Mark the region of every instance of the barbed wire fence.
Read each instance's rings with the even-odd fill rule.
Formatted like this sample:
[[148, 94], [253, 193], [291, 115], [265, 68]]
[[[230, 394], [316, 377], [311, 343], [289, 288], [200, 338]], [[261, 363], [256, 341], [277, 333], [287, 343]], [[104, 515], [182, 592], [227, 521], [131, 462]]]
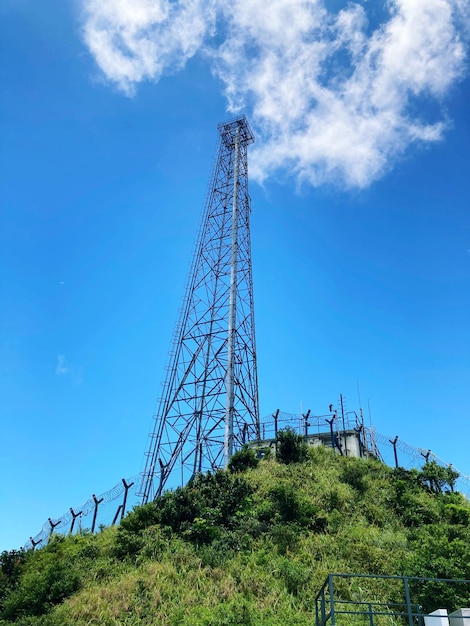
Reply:
[[106, 526], [114, 525], [120, 521], [127, 511], [138, 503], [136, 494], [140, 489], [141, 476], [139, 474], [122, 480], [109, 490], [97, 496], [93, 494], [82, 506], [72, 507], [59, 518], [48, 518], [37, 535], [30, 537], [23, 549], [32, 549], [45, 546], [53, 533], [68, 534], [79, 532], [95, 532]]
[[[98, 496], [94, 494], [82, 506], [72, 507], [59, 518], [48, 518], [37, 535], [31, 536], [24, 546], [25, 550], [45, 547], [53, 533], [66, 534], [96, 532], [105, 527], [114, 525], [119, 522], [130, 509], [139, 504], [140, 500], [136, 494], [141, 492], [142, 475], [138, 474], [128, 478], [122, 478], [114, 487]], [[425, 463], [433, 461], [444, 467], [450, 467], [459, 474], [454, 488], [470, 499], [470, 478], [429, 450], [411, 446], [397, 437], [392, 437], [376, 432], [374, 428], [362, 426], [364, 438], [368, 448], [383, 462], [392, 467], [399, 466], [405, 469], [421, 468]], [[330, 414], [319, 416], [311, 415], [309, 411], [305, 414], [294, 414], [278, 411], [261, 421], [261, 436], [263, 440], [274, 440], [277, 431], [288, 427], [309, 437], [317, 433], [327, 434], [333, 423]], [[341, 420], [337, 420], [336, 433], [346, 429], [359, 431], [357, 415], [353, 410]]]
[[456, 480], [455, 486], [455, 490], [460, 492], [470, 499], [470, 477], [466, 475], [453, 465], [445, 461], [439, 457], [430, 450], [412, 446], [401, 440], [397, 436], [393, 438], [373, 431], [373, 435], [381, 453], [382, 459], [387, 465], [395, 466], [395, 454], [394, 450], [396, 450], [398, 459], [398, 465], [406, 469], [421, 468], [425, 463], [433, 461], [443, 467], [449, 467], [458, 472], [459, 476]]

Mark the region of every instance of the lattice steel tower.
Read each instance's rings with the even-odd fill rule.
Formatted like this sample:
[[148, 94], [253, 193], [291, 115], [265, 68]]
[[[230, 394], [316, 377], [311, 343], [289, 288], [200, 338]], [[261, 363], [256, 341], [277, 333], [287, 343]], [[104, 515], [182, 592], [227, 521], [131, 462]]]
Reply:
[[208, 191], [206, 205], [186, 289], [180, 320], [177, 325], [165, 381], [145, 461], [140, 494], [144, 503], [159, 495], [172, 475], [171, 484], [185, 482], [196, 473], [226, 466], [234, 450], [250, 437], [259, 438], [259, 418], [250, 232], [250, 199], [248, 193], [248, 174], [247, 147], [255, 140], [246, 118], [242, 116], [218, 126], [219, 136], [218, 154]]

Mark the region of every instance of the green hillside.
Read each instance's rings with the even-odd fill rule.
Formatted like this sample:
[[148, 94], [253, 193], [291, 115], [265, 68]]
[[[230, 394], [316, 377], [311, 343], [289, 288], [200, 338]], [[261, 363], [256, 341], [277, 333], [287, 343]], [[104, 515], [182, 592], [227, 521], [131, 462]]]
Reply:
[[[166, 626], [231, 626], [237, 624], [257, 626], [300, 626], [314, 623], [314, 598], [329, 572], [391, 574], [470, 579], [470, 504], [461, 494], [451, 492], [456, 473], [429, 463], [421, 471], [392, 469], [377, 461], [340, 457], [324, 447], [307, 450], [297, 439], [287, 436], [281, 449], [282, 459], [267, 458], [258, 463], [250, 450], [242, 450], [233, 457], [230, 471], [198, 476], [189, 484], [129, 513], [119, 527], [106, 528], [96, 535], [85, 533], [67, 537], [55, 536], [42, 550], [5, 552], [1, 555], [0, 602], [0, 625], [61, 626], [156, 624]], [[469, 587], [464, 584], [448, 586], [429, 582], [416, 590], [417, 601], [428, 611], [444, 606], [454, 609], [470, 601]], [[353, 599], [361, 592], [354, 581], [344, 581], [344, 595]], [[373, 589], [376, 598], [389, 602], [392, 586]]]

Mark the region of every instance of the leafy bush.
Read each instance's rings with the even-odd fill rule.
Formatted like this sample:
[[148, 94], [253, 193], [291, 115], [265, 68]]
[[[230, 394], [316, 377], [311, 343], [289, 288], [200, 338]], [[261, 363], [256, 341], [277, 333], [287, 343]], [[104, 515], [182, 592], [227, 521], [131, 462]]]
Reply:
[[451, 492], [454, 490], [455, 483], [459, 476], [459, 473], [450, 466], [445, 467], [441, 466], [434, 461], [432, 461], [425, 464], [421, 471], [420, 479], [433, 493], [441, 493], [447, 485]]
[[295, 550], [299, 543], [299, 530], [293, 525], [280, 522], [274, 522], [270, 529], [270, 536], [279, 554], [284, 555]]
[[[409, 541], [410, 555], [407, 566], [407, 574], [412, 576], [470, 580], [470, 526], [450, 526], [444, 523], [439, 523], [420, 528], [411, 532]], [[469, 597], [468, 583], [445, 584], [436, 582], [414, 582], [414, 589], [420, 602], [426, 611], [431, 611], [435, 609], [436, 597], [442, 605], [451, 610], [455, 610], [467, 605]]]
[[0, 613], [3, 609], [4, 600], [17, 588], [28, 555], [23, 549], [19, 550], [3, 551], [0, 555]]
[[118, 558], [133, 557], [143, 550], [146, 543], [144, 531], [153, 526], [158, 525], [198, 545], [209, 543], [218, 538], [222, 529], [236, 526], [239, 516], [248, 503], [252, 489], [242, 477], [219, 470], [214, 473], [198, 474], [185, 486], [165, 493], [154, 502], [137, 508], [125, 517], [118, 529], [115, 554]]
[[355, 489], [362, 495], [367, 491], [367, 480], [370, 473], [370, 465], [365, 461], [359, 460], [355, 458], [346, 458], [344, 464], [342, 474], [342, 480]]
[[249, 445], [245, 444], [242, 448], [234, 453], [230, 459], [229, 463], [228, 468], [231, 472], [242, 472], [250, 468], [256, 468], [259, 462], [253, 449]]
[[249, 497], [252, 493], [252, 489], [242, 477], [233, 476], [226, 472], [219, 470], [214, 473], [199, 474], [184, 487], [178, 489], [174, 492], [167, 492], [155, 502], [157, 523], [170, 527], [174, 532], [183, 533], [189, 529], [192, 525], [201, 526], [201, 520], [205, 519], [213, 524], [230, 528], [237, 513], [245, 507]]
[[470, 526], [470, 508], [465, 506], [452, 503], [444, 503], [444, 513], [446, 518], [450, 524], [457, 524], [466, 526]]
[[290, 428], [286, 428], [278, 432], [276, 442], [276, 459], [280, 462], [285, 464], [305, 462], [308, 458], [308, 444], [305, 442], [303, 437]]
[[6, 598], [0, 616], [4, 619], [14, 620], [25, 615], [39, 616], [45, 613], [53, 606], [61, 602], [80, 588], [80, 578], [77, 572], [67, 562], [60, 559], [43, 559], [40, 568], [32, 568], [24, 574], [18, 587]]
[[132, 511], [128, 513], [120, 523], [119, 530], [125, 530], [131, 533], [138, 533], [147, 528], [159, 522], [159, 516], [156, 508], [155, 503], [151, 502], [140, 506], [135, 507]]
[[273, 504], [272, 512], [272, 516], [283, 522], [290, 523], [295, 523], [301, 527], [312, 527], [314, 524], [314, 520], [317, 512], [316, 509], [308, 499], [304, 498], [290, 485], [281, 484], [271, 489], [269, 493], [270, 500]]
[[311, 567], [307, 567], [300, 562], [284, 558], [280, 565], [280, 572], [285, 582], [288, 593], [289, 593], [295, 596], [300, 595], [305, 590], [312, 575], [312, 571]]

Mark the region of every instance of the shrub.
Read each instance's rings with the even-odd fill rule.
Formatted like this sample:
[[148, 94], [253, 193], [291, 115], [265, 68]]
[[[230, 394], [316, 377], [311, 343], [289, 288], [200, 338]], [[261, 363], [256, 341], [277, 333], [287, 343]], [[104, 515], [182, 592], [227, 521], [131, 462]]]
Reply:
[[289, 428], [278, 431], [276, 443], [276, 459], [280, 462], [286, 464], [304, 462], [308, 459], [308, 444], [304, 441], [303, 437], [290, 428]]
[[[410, 535], [409, 546], [411, 550], [407, 565], [407, 574], [412, 576], [433, 577], [448, 579], [470, 579], [470, 527], [466, 526], [437, 523], [414, 530]], [[465, 606], [468, 599], [468, 583], [445, 584], [434, 582], [418, 582], [414, 582], [420, 603], [427, 610], [433, 610], [436, 597], [448, 608], [452, 610]]]
[[342, 474], [342, 480], [352, 487], [363, 496], [367, 490], [367, 479], [370, 473], [370, 466], [365, 461], [353, 458], [345, 458], [344, 468]]
[[421, 480], [433, 493], [441, 493], [447, 485], [451, 491], [454, 490], [455, 483], [459, 476], [459, 473], [450, 466], [445, 467], [441, 466], [434, 461], [432, 461], [425, 464], [421, 471]]
[[4, 600], [18, 585], [27, 555], [23, 549], [19, 550], [3, 551], [0, 555], [0, 611], [2, 610]]
[[302, 527], [313, 527], [317, 509], [308, 500], [302, 497], [292, 485], [278, 485], [269, 492], [270, 499], [273, 504], [273, 512], [276, 518], [288, 523], [293, 522]]
[[52, 560], [48, 563], [38, 564], [43, 566], [30, 571], [24, 575], [18, 588], [6, 599], [1, 616], [5, 619], [16, 619], [24, 615], [41, 615], [45, 613], [54, 605], [58, 604], [75, 592], [80, 587], [80, 580], [77, 572], [61, 560]]
[[444, 513], [447, 519], [450, 524], [456, 524], [460, 525], [469, 526], [470, 524], [470, 508], [468, 507], [451, 503], [447, 503], [449, 504], [444, 504]]
[[129, 512], [120, 523], [119, 530], [123, 529], [131, 533], [137, 533], [157, 523], [159, 518], [155, 503], [151, 502], [134, 508], [133, 511]]
[[229, 463], [228, 468], [231, 472], [242, 472], [248, 469], [257, 467], [259, 462], [253, 449], [249, 445], [245, 444], [242, 448], [234, 453], [230, 459]]

